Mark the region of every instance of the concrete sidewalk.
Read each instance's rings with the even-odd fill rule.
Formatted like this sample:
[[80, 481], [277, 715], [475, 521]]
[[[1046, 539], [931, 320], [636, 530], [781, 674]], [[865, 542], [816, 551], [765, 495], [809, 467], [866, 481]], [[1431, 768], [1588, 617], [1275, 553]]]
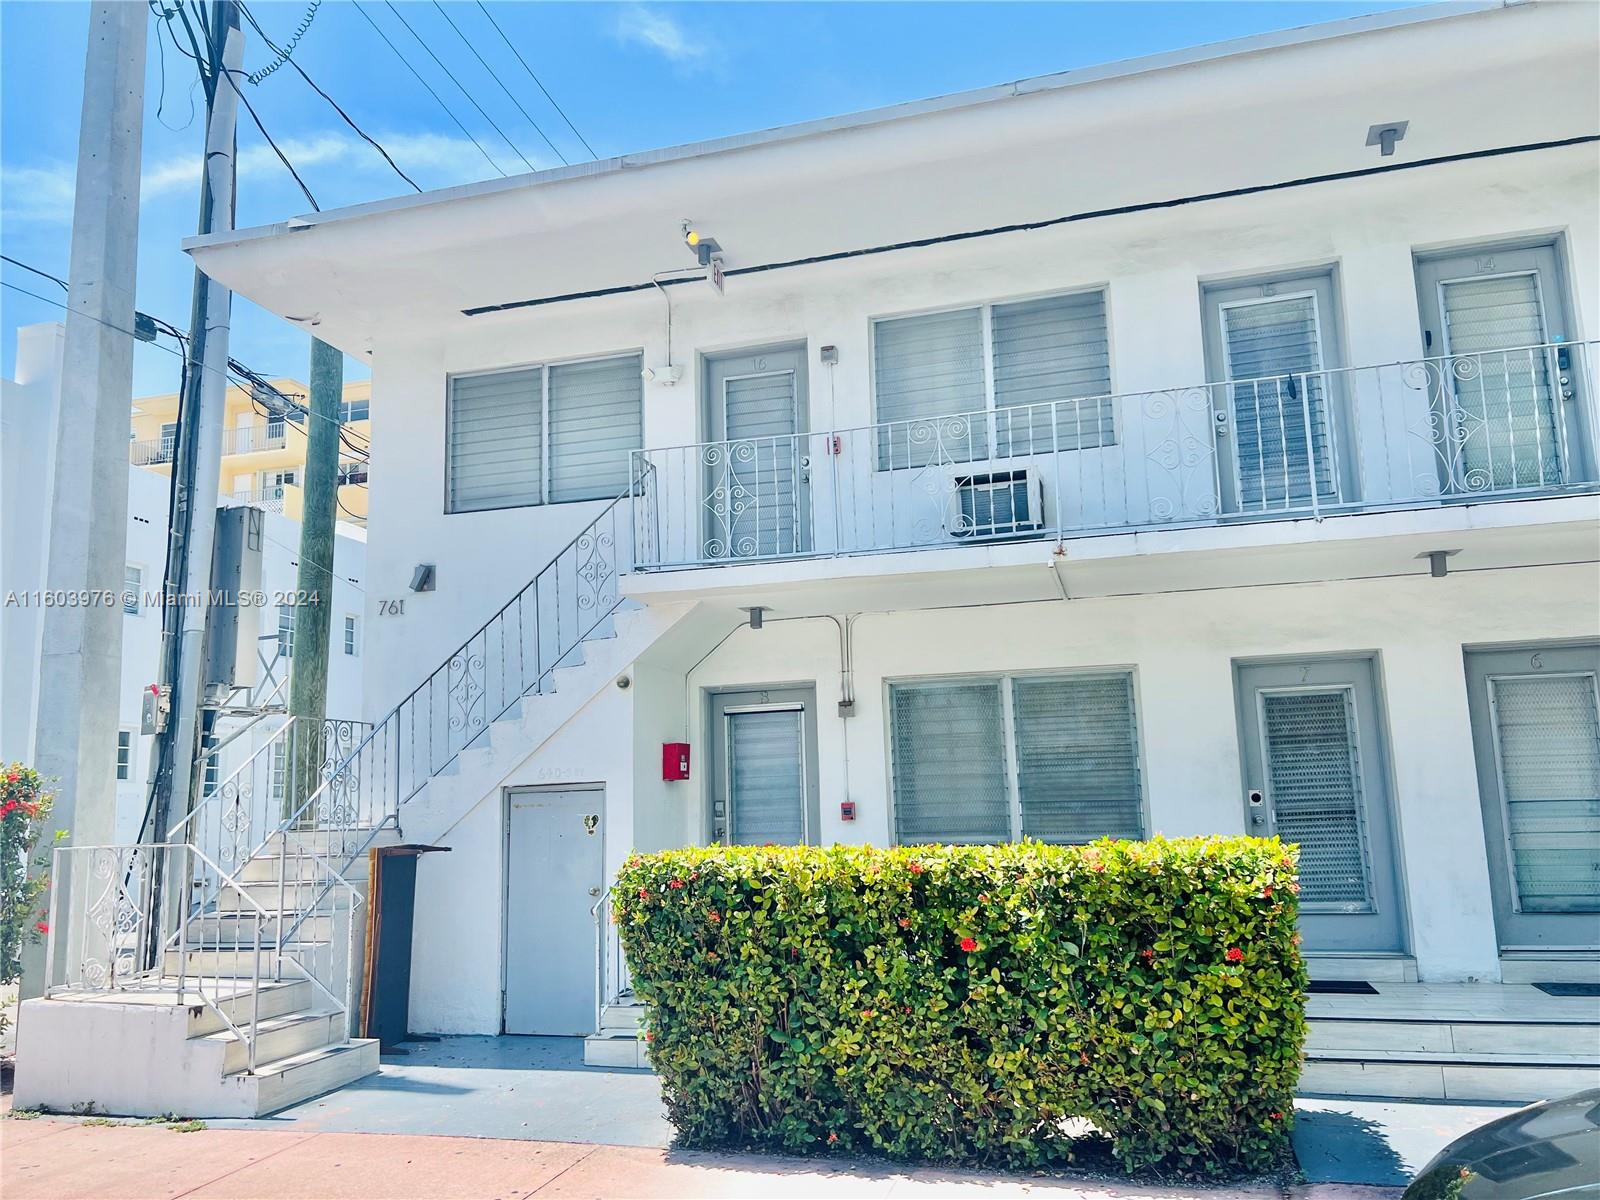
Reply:
[[1182, 1188], [946, 1170], [824, 1163], [806, 1160], [677, 1152], [655, 1148], [441, 1136], [209, 1129], [181, 1134], [158, 1126], [86, 1124], [75, 1118], [0, 1121], [0, 1193], [8, 1200], [175, 1200], [179, 1197], [224, 1200], [521, 1200], [526, 1197], [645, 1198], [652, 1200], [753, 1197], [763, 1200], [817, 1200], [1040, 1196], [1058, 1200], [1320, 1200], [1394, 1200], [1399, 1193], [1390, 1189], [1323, 1184], [1283, 1191], [1270, 1184], [1216, 1188]]

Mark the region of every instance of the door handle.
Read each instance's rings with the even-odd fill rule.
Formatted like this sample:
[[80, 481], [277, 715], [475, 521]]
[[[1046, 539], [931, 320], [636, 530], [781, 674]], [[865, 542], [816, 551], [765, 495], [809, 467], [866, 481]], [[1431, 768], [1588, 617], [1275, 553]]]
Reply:
[[1249, 821], [1252, 829], [1260, 829], [1265, 827], [1267, 820], [1263, 792], [1257, 789], [1251, 789], [1247, 794]]
[[587, 890], [590, 897], [598, 897], [601, 893], [601, 887], [592, 887]]

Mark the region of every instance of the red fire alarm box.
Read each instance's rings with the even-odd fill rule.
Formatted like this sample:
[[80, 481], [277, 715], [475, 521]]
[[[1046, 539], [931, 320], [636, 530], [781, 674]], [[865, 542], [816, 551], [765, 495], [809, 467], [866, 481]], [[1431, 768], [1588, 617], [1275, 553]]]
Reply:
[[856, 802], [849, 800], [845, 800], [840, 802], [840, 820], [846, 822], [853, 822], [856, 818]]
[[662, 749], [662, 762], [663, 780], [669, 781], [686, 780], [690, 774], [690, 744], [681, 743], [664, 743]]

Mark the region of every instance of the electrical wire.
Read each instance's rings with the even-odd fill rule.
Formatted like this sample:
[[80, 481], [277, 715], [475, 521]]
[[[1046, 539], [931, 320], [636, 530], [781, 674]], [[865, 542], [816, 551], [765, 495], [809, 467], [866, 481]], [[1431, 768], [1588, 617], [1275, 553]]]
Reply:
[[[352, 130], [375, 149], [397, 175], [420, 194], [423, 190], [397, 164], [382, 144], [360, 127], [338, 103], [319, 85], [310, 76], [297, 61], [291, 58], [285, 58], [288, 63], [314, 91], [323, 98]], [[268, 46], [277, 51], [276, 45], [262, 28], [248, 8], [242, 2], [237, 5], [247, 21]]]
[[481, 1], [477, 0], [477, 6], [521, 64], [530, 77], [563, 120], [593, 158], [598, 160], [599, 156], [590, 145], [524, 58]]
[[472, 94], [443, 62], [428, 43], [417, 34], [415, 30], [390, 0], [383, 0], [384, 4], [394, 16], [408, 31], [429, 56], [462, 93], [479, 113], [507, 144], [530, 171], [535, 170], [534, 166], [480, 104]]
[[70, 291], [69, 286], [65, 280], [59, 277], [20, 261], [7, 255], [0, 254], [0, 260], [57, 284], [64, 290]]
[[494, 170], [504, 179], [506, 174], [454, 113], [411, 63], [399, 50], [368, 13], [359, 0], [351, 0], [356, 9], [403, 64], [446, 113], [466, 137], [479, 151]]
[[434, 6], [464, 44], [519, 111], [564, 165], [570, 165], [566, 157], [553, 142], [538, 123], [516, 97], [461, 30], [438, 0], [433, 0]]
[[269, 47], [274, 51], [275, 57], [271, 63], [255, 72], [247, 75], [247, 80], [253, 85], [259, 85], [289, 61], [295, 48], [308, 31], [323, 0], [310, 0], [306, 14], [283, 48], [268, 42]]
[[221, 73], [231, 86], [246, 109], [258, 130], [297, 184], [313, 210], [317, 212], [322, 211], [314, 196], [287, 156], [277, 144], [268, 131], [253, 106], [233, 78], [233, 72], [223, 70]]

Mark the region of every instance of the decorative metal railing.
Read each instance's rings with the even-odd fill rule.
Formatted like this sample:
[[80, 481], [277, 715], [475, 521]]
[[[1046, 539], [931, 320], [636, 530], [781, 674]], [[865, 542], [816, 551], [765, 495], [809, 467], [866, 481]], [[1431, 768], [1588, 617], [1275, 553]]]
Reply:
[[316, 831], [305, 847], [328, 873], [341, 877], [348, 864], [371, 844], [379, 828], [398, 823], [401, 806], [523, 697], [543, 689], [556, 667], [575, 662], [577, 647], [611, 616], [621, 599], [619, 576], [631, 568], [631, 492], [610, 502], [520, 590], [362, 738], [283, 819], [280, 829]]
[[602, 1029], [604, 1009], [609, 1005], [614, 1004], [631, 993], [631, 977], [621, 942], [620, 933], [612, 917], [613, 911], [609, 891], [604, 891], [590, 910], [594, 925], [595, 1005], [596, 1031]]
[[634, 508], [636, 570], [950, 546], [984, 540], [1092, 534], [1262, 518], [1293, 518], [1595, 488], [1595, 342], [1542, 345], [1338, 370], [1302, 372], [1130, 394], [1089, 397], [812, 433], [740, 439], [634, 452], [639, 499]]
[[[203, 1003], [245, 1047], [244, 1070], [256, 1069], [262, 983], [288, 978], [308, 980], [332, 1011], [348, 1016], [352, 1005], [350, 989], [361, 898], [345, 881], [328, 882], [296, 865], [274, 880], [245, 884], [192, 844], [168, 842], [117, 846], [57, 847], [53, 852], [45, 994], [143, 992], [169, 995], [176, 1004]], [[302, 893], [318, 891], [316, 924], [302, 923], [298, 936], [287, 931]]]

